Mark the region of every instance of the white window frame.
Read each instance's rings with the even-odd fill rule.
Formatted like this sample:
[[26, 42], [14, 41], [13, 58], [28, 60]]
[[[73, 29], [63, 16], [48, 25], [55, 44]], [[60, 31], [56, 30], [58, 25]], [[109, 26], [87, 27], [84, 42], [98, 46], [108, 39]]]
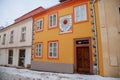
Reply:
[[[87, 5], [85, 4], [84, 4], [74, 7], [74, 21], [76, 22], [80, 22], [88, 20], [87, 19]], [[83, 9], [83, 10], [82, 11], [82, 9]]]
[[[10, 56], [10, 54], [9, 52], [8, 59], [8, 64], [12, 64], [11, 65], [13, 64], [13, 50], [11, 50], [12, 52], [12, 56]], [[12, 60], [12, 62], [9, 63], [9, 59], [11, 58]], [[10, 52], [10, 50], [8, 51]]]
[[39, 30], [37, 31], [42, 30], [43, 30], [43, 19], [42, 18], [38, 20], [37, 21], [37, 26], [36, 30]]
[[[53, 28], [57, 26], [57, 13], [56, 13], [49, 15], [49, 28]], [[55, 20], [54, 21], [54, 16], [56, 16]], [[52, 19], [51, 20], [51, 18], [52, 18]]]
[[14, 42], [13, 41], [14, 35], [14, 31], [11, 31], [10, 34], [10, 43]]
[[36, 57], [42, 57], [42, 43], [38, 43], [34, 46], [36, 46], [36, 48], [35, 51], [36, 49], [35, 53]]
[[[48, 57], [51, 58], [58, 58], [58, 41], [53, 41], [55, 42], [49, 42], [48, 45], [49, 48], [48, 53]], [[54, 49], [56, 53], [56, 57], [54, 54]], [[56, 47], [53, 45], [56, 44]], [[51, 43], [52, 46], [50, 46]]]
[[[25, 41], [26, 37], [26, 27], [22, 27], [21, 30], [21, 41]], [[23, 37], [24, 37], [24, 38], [23, 39]]]

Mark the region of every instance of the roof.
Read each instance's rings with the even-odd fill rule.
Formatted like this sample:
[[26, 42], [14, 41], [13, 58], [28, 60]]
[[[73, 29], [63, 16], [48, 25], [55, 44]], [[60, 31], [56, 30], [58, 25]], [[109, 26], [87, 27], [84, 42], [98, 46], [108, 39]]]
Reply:
[[15, 23], [19, 22], [23, 20], [32, 16], [43, 11], [44, 10], [46, 10], [42, 7], [39, 7], [27, 13], [20, 17], [16, 19], [15, 18]]
[[19, 22], [31, 17], [34, 15], [39, 13], [43, 11], [44, 10], [46, 10], [42, 7], [39, 7], [31, 11], [20, 17], [14, 20], [16, 21], [12, 24], [8, 26], [1, 29], [0, 30], [1, 31], [8, 28], [13, 25], [19, 23]]
[[[55, 10], [59, 7], [60, 9], [61, 6], [65, 6], [70, 3], [72, 3], [76, 0], [63, 0], [65, 1], [61, 2], [60, 3], [46, 9], [45, 9], [39, 13], [34, 15], [34, 16], [31, 17], [33, 17], [40, 14], [42, 14], [47, 11], [49, 12], [49, 10]], [[81, 1], [83, 0], [79, 0]]]
[[31, 11], [20, 17], [14, 20], [16, 21], [12, 24], [0, 30], [0, 31], [5, 29], [11, 26], [12, 25], [13, 25], [20, 22], [21, 21], [34, 16], [41, 14], [44, 12], [48, 11], [49, 13], [49, 10], [53, 10], [61, 7], [61, 6], [65, 6], [70, 3], [74, 3], [72, 2], [77, 3], [75, 2], [79, 3], [77, 2], [90, 1], [88, 0], [66, 0], [62, 2], [61, 3], [51, 7], [47, 9], [45, 9], [42, 7], [41, 6]]
[[75, 4], [85, 2], [90, 0], [64, 0], [64, 1], [59, 3], [59, 4], [53, 6], [46, 9], [45, 9], [39, 13], [32, 16], [34, 18], [36, 16], [41, 15], [45, 13], [49, 13], [51, 10], [55, 10], [64, 8], [68, 6], [68, 5], [72, 5], [74, 3]]

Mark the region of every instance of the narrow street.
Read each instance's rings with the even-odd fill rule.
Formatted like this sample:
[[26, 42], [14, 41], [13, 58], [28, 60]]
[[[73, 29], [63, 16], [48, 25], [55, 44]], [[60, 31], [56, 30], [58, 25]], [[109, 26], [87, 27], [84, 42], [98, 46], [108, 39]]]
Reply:
[[110, 78], [104, 77], [103, 77], [96, 75], [89, 75], [75, 74], [68, 74], [56, 73], [48, 72], [34, 71], [26, 69], [19, 69], [7, 67], [4, 67], [0, 66], [0, 80], [120, 80], [120, 78], [112, 78], [108, 77]]

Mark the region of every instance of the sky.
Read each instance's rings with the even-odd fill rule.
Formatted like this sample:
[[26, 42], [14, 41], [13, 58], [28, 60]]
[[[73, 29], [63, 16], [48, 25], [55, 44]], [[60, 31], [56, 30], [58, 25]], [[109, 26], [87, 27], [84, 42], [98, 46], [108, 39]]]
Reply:
[[13, 23], [15, 19], [16, 19], [25, 14], [33, 10], [34, 9], [35, 9], [41, 6], [45, 8], [48, 8], [59, 3], [59, 0], [0, 0], [0, 26], [5, 26], [5, 27]]

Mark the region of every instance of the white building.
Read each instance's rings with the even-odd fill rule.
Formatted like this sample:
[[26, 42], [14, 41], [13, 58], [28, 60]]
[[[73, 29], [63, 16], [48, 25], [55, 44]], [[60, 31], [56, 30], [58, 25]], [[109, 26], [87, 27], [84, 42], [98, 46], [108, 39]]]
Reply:
[[41, 7], [38, 8], [26, 14], [15, 20], [15, 23], [7, 27], [0, 30], [0, 65], [14, 66], [18, 67], [16, 66], [27, 67], [31, 64], [31, 58], [32, 52], [31, 54], [32, 48], [32, 31], [33, 21], [31, 16], [32, 16], [37, 13], [42, 12], [40, 11], [45, 10]]
[[28, 18], [28, 19], [22, 21], [9, 26], [1, 30], [0, 31], [0, 64], [3, 65], [19, 66], [22, 66], [27, 67], [27, 65], [31, 63], [31, 53], [32, 37], [32, 18]]

